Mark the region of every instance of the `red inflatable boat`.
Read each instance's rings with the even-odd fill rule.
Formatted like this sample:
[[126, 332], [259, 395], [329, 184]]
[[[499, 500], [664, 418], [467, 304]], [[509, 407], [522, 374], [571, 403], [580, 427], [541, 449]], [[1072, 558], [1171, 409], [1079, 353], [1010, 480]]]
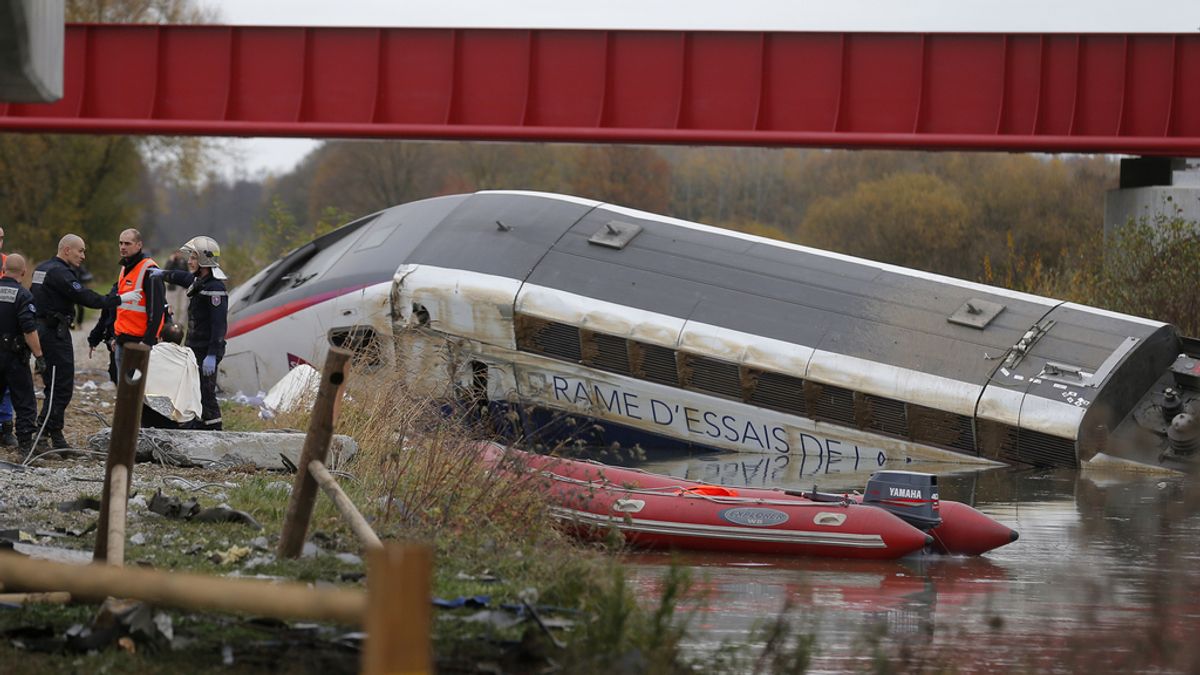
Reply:
[[484, 454], [489, 462], [511, 470], [539, 472], [547, 478], [556, 515], [583, 536], [600, 535], [615, 527], [631, 544], [651, 548], [670, 548], [877, 559], [898, 558], [921, 550], [975, 556], [1016, 540], [1018, 533], [965, 504], [937, 499], [936, 476], [906, 472], [879, 472], [873, 476], [865, 496], [791, 492], [787, 490], [722, 486], [592, 462], [537, 455], [490, 445]]

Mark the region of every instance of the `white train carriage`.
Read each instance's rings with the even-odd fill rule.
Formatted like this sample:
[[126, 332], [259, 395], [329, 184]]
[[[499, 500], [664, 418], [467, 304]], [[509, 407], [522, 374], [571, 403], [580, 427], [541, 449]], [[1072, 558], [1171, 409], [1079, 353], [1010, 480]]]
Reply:
[[514, 413], [504, 431], [536, 442], [674, 446], [873, 461], [908, 458], [1066, 466], [1114, 457], [1146, 465], [1183, 468], [1197, 445], [1189, 405], [1197, 397], [1198, 345], [1166, 324], [780, 242], [569, 196], [523, 192], [482, 192], [407, 203], [363, 218], [299, 248], [240, 287], [232, 295], [228, 354], [220, 372], [224, 389], [253, 391], [267, 388], [299, 360], [319, 364], [328, 345], [372, 345], [381, 365], [406, 370], [415, 389], [433, 396], [472, 396]]

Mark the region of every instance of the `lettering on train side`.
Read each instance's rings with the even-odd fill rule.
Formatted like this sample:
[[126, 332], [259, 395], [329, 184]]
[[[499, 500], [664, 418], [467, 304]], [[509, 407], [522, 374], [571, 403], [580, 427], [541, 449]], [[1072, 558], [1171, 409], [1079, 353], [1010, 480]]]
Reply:
[[710, 410], [687, 406], [649, 397], [608, 385], [553, 375], [551, 389], [555, 401], [590, 408], [598, 413], [607, 413], [640, 421], [647, 418], [641, 411], [649, 408], [649, 420], [657, 425], [675, 428], [688, 434], [715, 439], [720, 438], [756, 451], [772, 450], [785, 454], [791, 451], [787, 430], [781, 426], [768, 424]]
[[[656, 398], [608, 384], [551, 374], [551, 392], [555, 402], [588, 408], [595, 413], [607, 417], [617, 416], [673, 429], [677, 435], [695, 435], [703, 442], [721, 439], [755, 452], [774, 451], [783, 454], [795, 452], [818, 459], [818, 471], [852, 456], [855, 464], [859, 462], [862, 450], [856, 445], [803, 432], [790, 434], [786, 427], [736, 415]], [[884, 461], [885, 454], [872, 448], [871, 453], [878, 452], [878, 462]], [[799, 447], [793, 448], [792, 441], [799, 437]]]

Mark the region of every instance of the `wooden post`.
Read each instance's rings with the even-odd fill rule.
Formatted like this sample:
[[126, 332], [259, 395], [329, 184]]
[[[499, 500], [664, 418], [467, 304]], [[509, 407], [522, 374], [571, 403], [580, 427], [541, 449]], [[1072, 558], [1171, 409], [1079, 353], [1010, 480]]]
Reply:
[[[122, 352], [112, 433], [106, 462], [105, 479], [101, 497], [101, 506], [97, 528], [93, 559], [99, 562], [108, 560], [110, 516], [110, 501], [117, 498], [124, 502], [128, 499], [129, 486], [132, 482], [132, 473], [140, 423], [150, 348], [140, 343], [126, 343], [122, 348]], [[127, 487], [118, 495], [113, 493], [112, 484], [113, 468], [119, 465], [126, 468]], [[124, 522], [120, 526], [123, 536]], [[123, 515], [125, 510], [123, 506], [120, 510]]]
[[314, 478], [334, 503], [341, 514], [350, 526], [365, 548], [369, 549], [383, 547], [381, 541], [350, 499], [340, 487], [334, 478], [320, 461], [314, 460], [307, 466]]
[[0, 603], [16, 604], [20, 605], [29, 604], [66, 604], [72, 601], [71, 594], [64, 592], [35, 592], [31, 593], [0, 593]]
[[390, 543], [383, 548], [368, 550], [368, 595], [364, 625], [367, 635], [363, 653], [362, 672], [368, 675], [391, 673], [415, 674], [432, 672], [431, 631], [431, 598], [432, 550], [426, 545]]
[[129, 493], [128, 468], [124, 465], [118, 464], [112, 467], [110, 482], [111, 488], [111, 494], [108, 501], [109, 513], [107, 541], [107, 563], [116, 566], [123, 566], [126, 528], [126, 511], [127, 501], [126, 497]]
[[[0, 553], [0, 578], [22, 588], [33, 589], [53, 589], [69, 593], [75, 600], [100, 601], [109, 596], [132, 599], [195, 611], [223, 611], [307, 621], [325, 621], [361, 626], [367, 605], [365, 592], [339, 588], [312, 588], [296, 582], [277, 583], [258, 580], [225, 578], [191, 573], [170, 572], [134, 567], [117, 567], [102, 564], [78, 565], [31, 559], [11, 553]], [[422, 591], [425, 604], [429, 605], [429, 588]]]
[[353, 353], [343, 349], [331, 348], [327, 353], [317, 397], [311, 414], [309, 427], [298, 465], [300, 469], [296, 475], [283, 526], [277, 553], [280, 558], [297, 558], [301, 553], [311, 517], [318, 484], [307, 469], [313, 459], [325, 463], [332, 437], [336, 417], [346, 380], [346, 372]]

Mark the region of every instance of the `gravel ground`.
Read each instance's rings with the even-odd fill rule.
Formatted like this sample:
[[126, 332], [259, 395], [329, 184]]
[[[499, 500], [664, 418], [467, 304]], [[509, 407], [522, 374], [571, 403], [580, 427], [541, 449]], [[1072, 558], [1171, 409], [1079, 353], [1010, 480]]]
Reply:
[[[17, 448], [0, 448], [0, 510], [0, 531], [16, 529], [32, 534], [38, 532], [51, 533], [57, 528], [70, 530], [74, 518], [57, 510], [58, 504], [84, 496], [99, 497], [104, 475], [104, 456], [90, 451], [78, 451], [68, 458], [49, 456], [34, 460], [27, 468], [19, 466], [26, 458]], [[116, 388], [108, 379], [107, 368], [108, 350], [102, 346], [90, 357], [86, 337], [96, 319], [92, 318], [73, 333], [76, 366], [75, 391], [67, 412], [65, 435], [74, 447], [86, 447], [88, 437], [110, 424], [114, 408]], [[173, 476], [196, 482], [224, 481], [225, 477], [212, 471], [140, 463], [133, 472], [133, 491], [150, 496], [159, 488], [179, 487]], [[47, 534], [36, 538], [43, 544], [52, 544], [54, 537]], [[35, 376], [40, 410], [42, 397], [40, 378]]]

